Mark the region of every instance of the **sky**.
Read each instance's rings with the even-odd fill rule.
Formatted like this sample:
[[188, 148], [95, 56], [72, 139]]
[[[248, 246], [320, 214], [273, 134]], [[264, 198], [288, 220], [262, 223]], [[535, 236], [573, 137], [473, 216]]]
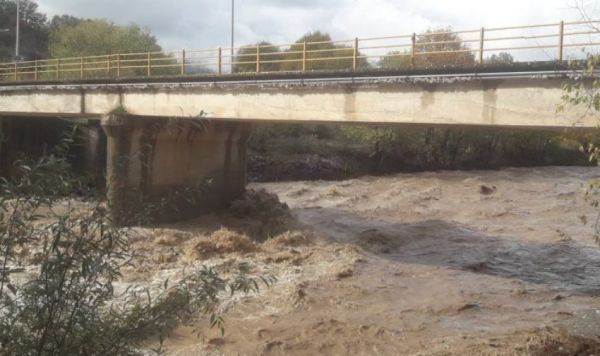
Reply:
[[[407, 34], [441, 26], [452, 26], [455, 30], [530, 24], [553, 23], [563, 20], [578, 20], [582, 17], [575, 7], [575, 0], [323, 0], [236, 0], [236, 45], [254, 43], [265, 40], [275, 43], [290, 43], [309, 31], [321, 30], [330, 33], [334, 39], [350, 39], [356, 37], [368, 37]], [[182, 48], [211, 48], [219, 46], [229, 47], [231, 0], [37, 0], [41, 11], [49, 15], [66, 14], [88, 18], [106, 18], [118, 24], [137, 23], [155, 35], [165, 50], [176, 50]]]

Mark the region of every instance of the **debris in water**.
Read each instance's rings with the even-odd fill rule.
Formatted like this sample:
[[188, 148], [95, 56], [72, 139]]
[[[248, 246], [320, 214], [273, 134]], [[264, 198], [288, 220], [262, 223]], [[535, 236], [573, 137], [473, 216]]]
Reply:
[[194, 254], [198, 257], [204, 259], [217, 255], [236, 253], [245, 254], [258, 251], [259, 247], [248, 237], [225, 228], [221, 228], [221, 229], [211, 234], [208, 240], [200, 241], [194, 248]]
[[480, 188], [480, 193], [484, 195], [490, 195], [496, 192], [497, 188], [495, 186], [481, 185]]

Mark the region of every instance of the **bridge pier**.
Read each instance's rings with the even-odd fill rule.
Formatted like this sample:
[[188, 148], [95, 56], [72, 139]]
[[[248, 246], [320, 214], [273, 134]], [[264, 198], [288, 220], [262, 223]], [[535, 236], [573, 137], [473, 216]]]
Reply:
[[113, 219], [118, 225], [169, 222], [192, 218], [209, 211], [224, 207], [244, 192], [246, 183], [246, 145], [250, 130], [249, 124], [228, 122], [213, 122], [202, 119], [175, 119], [134, 117], [122, 114], [104, 117], [101, 124], [107, 136], [107, 196]]

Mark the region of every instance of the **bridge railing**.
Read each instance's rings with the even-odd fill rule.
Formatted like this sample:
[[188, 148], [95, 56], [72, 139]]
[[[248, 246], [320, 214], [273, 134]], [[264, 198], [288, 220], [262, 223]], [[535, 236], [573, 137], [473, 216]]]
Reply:
[[467, 67], [507, 63], [514, 61], [542, 61], [579, 59], [600, 49], [600, 32], [595, 25], [600, 21], [561, 22], [557, 23], [454, 31], [450, 29], [402, 35], [352, 39], [337, 41], [300, 42], [284, 44], [261, 44], [241, 47], [134, 53], [125, 53], [4, 63], [0, 63], [0, 82], [69, 80], [95, 78], [116, 78], [172, 76], [248, 74], [282, 72], [303, 72], [323, 70], [355, 71], [375, 68], [388, 69], [426, 68], [459, 66]]

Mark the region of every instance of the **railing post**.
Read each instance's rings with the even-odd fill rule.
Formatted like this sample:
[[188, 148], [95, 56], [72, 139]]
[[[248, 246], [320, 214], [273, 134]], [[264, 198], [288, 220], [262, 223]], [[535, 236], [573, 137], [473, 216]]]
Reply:
[[260, 73], [260, 44], [258, 44], [256, 50], [256, 73]]
[[307, 67], [307, 41], [304, 41], [303, 44], [303, 50], [302, 67], [302, 71], [306, 71]]
[[106, 72], [108, 77], [110, 77], [111, 72], [111, 68], [112, 56], [110, 53], [108, 56], [107, 54], [107, 72]]
[[558, 55], [558, 59], [559, 61], [563, 61], [564, 47], [564, 21], [561, 21], [559, 25], [559, 36]]
[[121, 75], [121, 54], [117, 54], [117, 77], [120, 77]]
[[83, 79], [84, 75], [84, 58], [82, 57], [80, 57], [80, 79]]
[[148, 52], [147, 57], [147, 75], [148, 77], [151, 76], [151, 52]]
[[38, 80], [38, 60], [35, 60], [34, 63], [34, 80]]
[[354, 42], [353, 61], [353, 70], [356, 70], [357, 68], [358, 50], [359, 43], [359, 39], [357, 38], [356, 37]]
[[415, 65], [416, 44], [416, 33], [413, 33], [411, 37], [411, 57], [410, 59], [411, 63], [411, 67], [414, 67]]
[[[222, 75], [222, 49], [220, 46], [218, 49], [218, 74], [219, 76]], [[233, 64], [232, 67], [233, 69]]]
[[18, 81], [18, 64], [15, 60], [14, 65], [14, 81]]
[[484, 55], [484, 51], [485, 35], [485, 31], [484, 27], [481, 28], [480, 37], [479, 58], [479, 64], [482, 65], [483, 65]]
[[60, 75], [61, 63], [61, 59], [57, 59], [57, 64], [56, 75], [56, 79], [59, 80], [61, 76]]
[[186, 52], [184, 48], [182, 51], [182, 58], [181, 71], [181, 75], [185, 75], [186, 71]]

